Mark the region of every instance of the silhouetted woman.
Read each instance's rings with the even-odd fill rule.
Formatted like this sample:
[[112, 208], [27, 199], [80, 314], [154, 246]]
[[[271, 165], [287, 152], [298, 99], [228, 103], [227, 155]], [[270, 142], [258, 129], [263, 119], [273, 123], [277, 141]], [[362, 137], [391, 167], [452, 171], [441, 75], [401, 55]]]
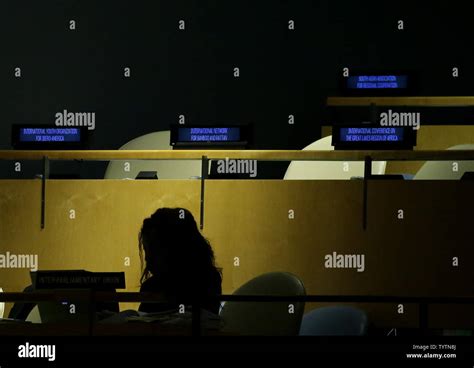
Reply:
[[[141, 303], [139, 310], [145, 312], [156, 312], [177, 308], [180, 303], [180, 299], [187, 298], [221, 295], [221, 275], [214, 263], [214, 256], [213, 251], [209, 243], [199, 231], [193, 216], [188, 210], [181, 208], [160, 208], [150, 217], [144, 220], [139, 236], [139, 249], [143, 272], [141, 278], [141, 291], [162, 293], [170, 302], [166, 304], [150, 303]], [[218, 315], [220, 301], [202, 303], [202, 307]]]

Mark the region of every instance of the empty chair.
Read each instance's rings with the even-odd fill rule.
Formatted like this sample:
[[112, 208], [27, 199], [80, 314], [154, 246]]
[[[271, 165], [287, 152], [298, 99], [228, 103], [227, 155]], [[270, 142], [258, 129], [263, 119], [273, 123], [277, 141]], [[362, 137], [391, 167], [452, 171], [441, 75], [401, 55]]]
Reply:
[[[104, 178], [107, 179], [135, 179], [140, 171], [156, 171], [159, 179], [188, 179], [192, 177], [201, 176], [201, 160], [115, 160], [109, 162]], [[172, 150], [172, 146], [170, 146], [170, 131], [158, 131], [135, 138], [118, 149], [123, 150]], [[124, 162], [130, 163], [129, 171], [124, 171]]]
[[356, 308], [348, 306], [329, 306], [327, 307], [317, 308], [304, 315], [303, 318], [300, 331], [300, 335], [305, 336], [355, 336], [367, 334], [368, 324], [368, 319], [365, 312]]
[[[223, 329], [225, 332], [234, 333], [237, 335], [259, 335], [268, 336], [277, 335], [294, 336], [298, 334], [304, 309], [304, 302], [234, 302], [230, 301], [225, 303], [220, 314], [224, 324]], [[255, 295], [278, 296], [302, 296], [306, 295], [305, 289], [301, 280], [296, 276], [290, 273], [282, 272], [273, 272], [261, 275], [249, 281], [234, 292], [234, 295]]]
[[[15, 302], [10, 310], [8, 317], [9, 318], [13, 319], [26, 320], [26, 319], [36, 304], [37, 303], [30, 303], [18, 302], [19, 301]], [[30, 292], [34, 291], [34, 289], [32, 285], [28, 285], [23, 291], [24, 292]]]
[[33, 309], [31, 310], [26, 319], [27, 322], [36, 323], [42, 323], [41, 315], [40, 314], [38, 305], [35, 305]]
[[[419, 170], [414, 177], [414, 180], [459, 180], [465, 172], [474, 172], [474, 161], [427, 161]], [[474, 144], [464, 144], [450, 147], [448, 150], [474, 150]]]
[[[360, 161], [350, 161], [346, 162], [340, 161], [292, 161], [288, 167], [284, 177], [285, 180], [313, 180], [317, 179], [324, 180], [348, 180], [352, 177], [364, 177], [364, 162]], [[303, 150], [318, 150], [325, 151], [334, 150], [334, 146], [332, 146], [332, 136], [328, 136], [318, 140], [303, 148]], [[372, 164], [372, 175], [382, 175], [385, 173], [386, 161], [374, 161]]]

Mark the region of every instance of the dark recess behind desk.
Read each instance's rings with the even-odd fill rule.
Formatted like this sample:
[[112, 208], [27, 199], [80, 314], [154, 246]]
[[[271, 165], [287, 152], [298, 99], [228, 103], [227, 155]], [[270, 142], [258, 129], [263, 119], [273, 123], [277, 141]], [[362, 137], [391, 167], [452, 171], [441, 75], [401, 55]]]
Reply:
[[[419, 75], [420, 95], [472, 95], [473, 52], [470, 46], [474, 27], [467, 4], [399, 2], [395, 4], [376, 1], [288, 1], [278, 0], [246, 1], [189, 0], [142, 2], [122, 1], [44, 2], [7, 0], [0, 11], [0, 30], [4, 36], [0, 64], [2, 113], [0, 127], [0, 149], [10, 149], [10, 127], [13, 123], [54, 124], [55, 113], [66, 109], [72, 112], [96, 112], [96, 126], [91, 143], [91, 149], [116, 149], [135, 137], [154, 131], [166, 129], [183, 114], [188, 124], [241, 123], [253, 122], [255, 128], [254, 149], [300, 149], [320, 137], [320, 125], [327, 123], [325, 100], [327, 96], [338, 95], [338, 79], [344, 67], [372, 69], [412, 70]], [[102, 178], [107, 163], [81, 163], [53, 163], [52, 172], [77, 173], [84, 178]], [[38, 165], [24, 163], [22, 173], [15, 173], [12, 162], [0, 162], [0, 176], [10, 178], [30, 178], [41, 171]], [[287, 163], [261, 163], [258, 172], [259, 178], [281, 178]], [[124, 67], [131, 67], [131, 78], [123, 78]], [[178, 21], [186, 21], [186, 31], [178, 31]], [[240, 67], [240, 78], [233, 78], [233, 67]], [[459, 67], [459, 78], [452, 78], [452, 67]], [[69, 20], [76, 20], [76, 31], [69, 30]], [[404, 20], [404, 31], [397, 30], [397, 20]], [[21, 67], [22, 78], [14, 77], [15, 67]], [[295, 31], [288, 30], [289, 19], [295, 21]], [[295, 125], [288, 125], [289, 114], [295, 115]]]

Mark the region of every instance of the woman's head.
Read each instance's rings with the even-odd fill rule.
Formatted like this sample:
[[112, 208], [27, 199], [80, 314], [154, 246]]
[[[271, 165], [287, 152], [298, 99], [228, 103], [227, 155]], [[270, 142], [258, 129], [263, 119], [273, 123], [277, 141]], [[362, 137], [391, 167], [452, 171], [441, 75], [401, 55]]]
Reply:
[[209, 243], [200, 232], [193, 216], [187, 209], [179, 208], [161, 208], [144, 220], [139, 236], [139, 248], [143, 271], [141, 281], [142, 283], [152, 275], [178, 275], [183, 273], [202, 272], [215, 270], [213, 251]]

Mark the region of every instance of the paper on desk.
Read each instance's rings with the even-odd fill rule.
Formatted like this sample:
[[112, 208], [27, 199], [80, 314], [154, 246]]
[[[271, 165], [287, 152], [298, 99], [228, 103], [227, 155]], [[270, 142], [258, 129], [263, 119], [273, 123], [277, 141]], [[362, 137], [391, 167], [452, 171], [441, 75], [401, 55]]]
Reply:
[[[100, 323], [159, 323], [164, 325], [183, 326], [190, 326], [192, 323], [192, 312], [188, 311], [184, 313], [180, 313], [175, 309], [171, 310], [154, 313], [148, 313], [131, 310], [126, 310], [112, 315], [100, 321]], [[221, 325], [221, 320], [219, 316], [206, 310], [201, 310], [201, 327], [208, 329], [220, 329]]]

